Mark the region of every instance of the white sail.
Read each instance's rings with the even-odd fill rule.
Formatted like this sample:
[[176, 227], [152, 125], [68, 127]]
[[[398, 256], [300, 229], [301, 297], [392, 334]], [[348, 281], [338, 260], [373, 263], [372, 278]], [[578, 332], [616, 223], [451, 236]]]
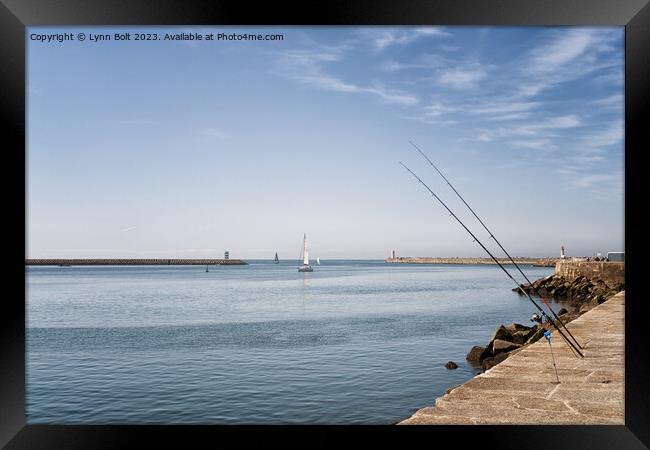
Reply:
[[318, 256], [316, 259], [317, 265], [320, 265], [320, 260]]
[[307, 244], [306, 233], [304, 236], [303, 255], [303, 264], [305, 265], [309, 265], [308, 249]]

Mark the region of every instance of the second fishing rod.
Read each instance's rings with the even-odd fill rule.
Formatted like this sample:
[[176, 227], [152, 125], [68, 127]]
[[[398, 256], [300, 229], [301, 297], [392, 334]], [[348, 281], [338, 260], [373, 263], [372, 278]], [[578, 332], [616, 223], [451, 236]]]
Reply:
[[557, 330], [560, 335], [569, 345], [571, 349], [581, 357], [584, 357], [581, 351], [568, 338], [556, 324], [555, 321], [551, 320], [543, 310], [526, 291], [523, 290], [519, 284], [498, 260], [452, 211], [429, 187], [426, 183], [419, 178], [413, 171], [400, 161], [399, 164], [401, 165], [423, 185], [431, 194], [459, 223], [483, 249], [506, 274], [515, 284], [529, 299], [547, 321]]
[[444, 180], [484, 228], [490, 236], [505, 254], [520, 273], [533, 289], [535, 293], [539, 296], [554, 317], [562, 326], [580, 349], [584, 349], [568, 329], [564, 323], [555, 312], [536, 286], [533, 284], [520, 267], [484, 223], [445, 176], [421, 149], [413, 142], [409, 140], [409, 142], [428, 162]]

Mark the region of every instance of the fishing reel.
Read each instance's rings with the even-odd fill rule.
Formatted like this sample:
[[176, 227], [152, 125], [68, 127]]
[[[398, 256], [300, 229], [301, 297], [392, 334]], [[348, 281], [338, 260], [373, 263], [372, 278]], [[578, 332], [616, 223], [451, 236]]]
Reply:
[[541, 316], [539, 314], [535, 313], [534, 312], [530, 320], [532, 322], [536, 322], [540, 324], [542, 324], [543, 320]]

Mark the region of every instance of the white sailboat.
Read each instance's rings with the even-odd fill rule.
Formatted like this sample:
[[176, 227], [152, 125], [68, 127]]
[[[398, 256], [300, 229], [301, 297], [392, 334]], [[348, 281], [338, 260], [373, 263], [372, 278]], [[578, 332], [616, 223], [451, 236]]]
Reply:
[[317, 265], [320, 265], [320, 260], [318, 256], [316, 259]]
[[306, 233], [305, 232], [304, 236], [302, 253], [303, 265], [298, 268], [299, 273], [300, 272], [313, 272], [313, 268], [311, 267], [309, 263], [308, 250], [307, 244]]

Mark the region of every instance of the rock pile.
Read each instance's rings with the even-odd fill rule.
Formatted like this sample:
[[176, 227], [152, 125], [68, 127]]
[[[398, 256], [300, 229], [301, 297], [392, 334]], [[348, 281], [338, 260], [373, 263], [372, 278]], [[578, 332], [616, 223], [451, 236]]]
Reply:
[[[625, 288], [624, 283], [607, 283], [601, 279], [591, 280], [584, 276], [580, 276], [574, 279], [567, 279], [557, 274], [536, 280], [531, 284], [523, 284], [519, 286], [528, 294], [535, 295], [539, 292], [542, 296], [560, 301], [573, 308], [573, 311], [569, 311], [565, 308], [558, 309], [557, 313], [563, 323], [566, 324], [592, 308], [602, 303]], [[467, 360], [474, 364], [480, 364], [484, 372], [509, 357], [508, 356], [517, 352], [523, 347], [539, 340], [543, 335], [545, 331], [553, 328], [552, 324], [547, 322], [530, 327], [515, 323], [506, 326], [500, 325], [495, 331], [485, 347], [474, 346], [467, 355]], [[519, 288], [514, 288], [520, 295], [524, 295]]]
[[[608, 284], [602, 280], [591, 280], [583, 276], [570, 280], [558, 275], [552, 275], [535, 281], [531, 284], [524, 284], [520, 285], [521, 289], [532, 295], [536, 293], [536, 289], [542, 295], [547, 297], [556, 299], [567, 303], [578, 308], [584, 312], [602, 303], [615, 294], [625, 289], [624, 283], [616, 283]], [[521, 295], [524, 295], [519, 288], [512, 288]]]
[[[517, 352], [522, 348], [527, 345], [535, 342], [543, 336], [544, 332], [552, 327], [551, 323], [536, 324], [531, 327], [525, 326], [517, 323], [513, 323], [505, 326], [501, 324], [493, 333], [486, 347], [474, 346], [465, 358], [473, 364], [480, 364], [483, 370], [487, 370], [506, 359], [511, 355]], [[564, 323], [572, 319], [575, 314], [570, 314], [565, 311], [561, 318]]]

